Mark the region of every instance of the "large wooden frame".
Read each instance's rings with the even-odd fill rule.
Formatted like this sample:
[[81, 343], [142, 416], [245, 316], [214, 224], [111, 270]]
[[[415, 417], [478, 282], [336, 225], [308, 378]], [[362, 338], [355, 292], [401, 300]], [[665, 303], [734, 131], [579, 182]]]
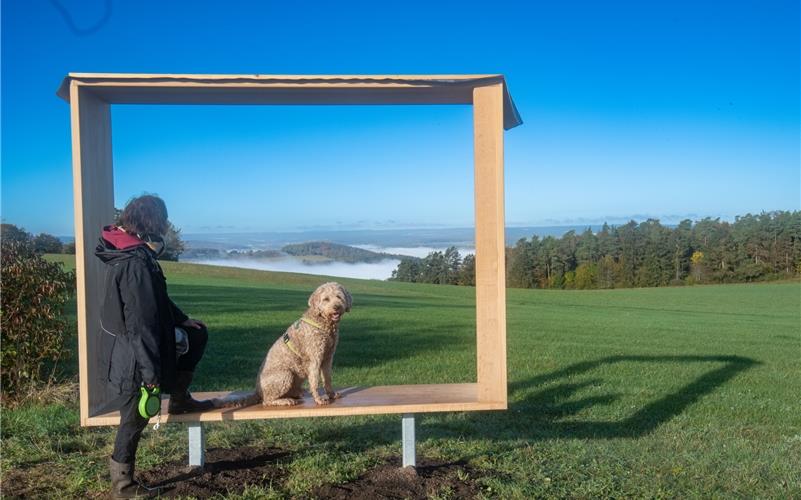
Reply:
[[[162, 417], [162, 421], [208, 421], [369, 414], [488, 410], [507, 409], [503, 140], [503, 131], [522, 123], [501, 75], [330, 75], [326, 76], [270, 75], [182, 75], [69, 73], [60, 86], [57, 94], [70, 103], [73, 158], [81, 426], [117, 425], [119, 414], [102, 412], [110, 397], [97, 375], [102, 364], [96, 349], [104, 269], [92, 253], [103, 225], [111, 223], [114, 210], [110, 104], [473, 104], [474, 112], [477, 383], [462, 384], [409, 385], [346, 389], [347, 396], [328, 406], [317, 407], [310, 401], [293, 408], [263, 408], [259, 405], [242, 409], [214, 410], [206, 413]], [[222, 393], [199, 393], [199, 398]]]

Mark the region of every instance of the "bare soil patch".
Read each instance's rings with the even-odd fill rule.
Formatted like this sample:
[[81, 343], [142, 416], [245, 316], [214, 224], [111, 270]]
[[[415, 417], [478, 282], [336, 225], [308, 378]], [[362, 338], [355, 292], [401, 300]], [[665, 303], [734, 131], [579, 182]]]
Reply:
[[[240, 493], [248, 486], [257, 485], [266, 486], [271, 484], [276, 489], [280, 488], [286, 476], [286, 472], [281, 466], [281, 459], [289, 456], [289, 452], [275, 448], [266, 449], [245, 447], [236, 449], [209, 449], [206, 453], [206, 466], [201, 470], [188, 470], [185, 461], [169, 463], [140, 473], [139, 478], [149, 485], [170, 487], [164, 496], [185, 496], [203, 498], [219, 494]], [[335, 485], [325, 485], [310, 493], [309, 497], [328, 499], [422, 499], [438, 496], [448, 498], [475, 498], [481, 490], [476, 482], [477, 472], [462, 462], [440, 463], [422, 459], [416, 469], [400, 467], [399, 459], [394, 458], [370, 470], [355, 480], [347, 483]]]
[[401, 468], [399, 459], [391, 459], [385, 464], [370, 470], [352, 482], [336, 485], [325, 485], [313, 492], [311, 497], [330, 499], [373, 499], [377, 498], [390, 499], [424, 499], [433, 497], [466, 499], [477, 497], [480, 492], [480, 488], [476, 481], [479, 476], [476, 470], [469, 467], [463, 462], [439, 463], [423, 459], [419, 460], [416, 468]]
[[[137, 471], [137, 479], [150, 487], [161, 486], [165, 488], [164, 497], [176, 497], [205, 498], [242, 492], [249, 486], [270, 486], [281, 491], [287, 475], [284, 465], [291, 453], [277, 448], [242, 447], [234, 449], [211, 448], [206, 451], [206, 464], [204, 468], [189, 469], [185, 458], [149, 469]], [[301, 497], [328, 499], [379, 499], [476, 498], [480, 492], [479, 479], [481, 474], [463, 462], [442, 463], [418, 458], [418, 468], [401, 468], [399, 458], [393, 457], [349, 483], [324, 485]], [[12, 470], [3, 475], [2, 494], [3, 498], [34, 498], [58, 496], [63, 486], [59, 484], [67, 473], [63, 466], [52, 464], [38, 464], [24, 469]], [[105, 498], [108, 492], [93, 492], [84, 498]]]
[[142, 471], [137, 474], [138, 479], [149, 486], [163, 486], [168, 489], [163, 496], [184, 496], [204, 498], [218, 494], [242, 492], [247, 486], [272, 484], [278, 486], [286, 474], [279, 464], [281, 459], [288, 456], [289, 452], [275, 448], [263, 448], [243, 447], [234, 449], [207, 449], [206, 454], [206, 466], [201, 470], [189, 470], [186, 460], [168, 463], [150, 470]]

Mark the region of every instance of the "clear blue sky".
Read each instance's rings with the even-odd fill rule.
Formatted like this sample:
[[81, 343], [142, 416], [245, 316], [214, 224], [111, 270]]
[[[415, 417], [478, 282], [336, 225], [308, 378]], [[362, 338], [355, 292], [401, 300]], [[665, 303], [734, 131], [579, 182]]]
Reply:
[[[622, 220], [631, 216], [683, 217], [732, 216], [749, 212], [801, 209], [799, 102], [799, 1], [709, 2], [374, 2], [300, 2], [112, 1], [109, 13], [104, 0], [2, 1], [2, 219], [32, 231], [68, 235], [73, 231], [69, 106], [54, 95], [61, 78], [68, 72], [327, 74], [352, 73], [504, 73], [525, 124], [506, 133], [507, 221], [511, 226]], [[280, 230], [315, 226], [344, 227], [467, 226], [473, 224], [471, 108], [464, 106], [420, 107], [174, 107], [116, 106], [113, 111], [116, 204], [144, 191], [158, 193], [166, 199], [174, 222], [186, 232]]]

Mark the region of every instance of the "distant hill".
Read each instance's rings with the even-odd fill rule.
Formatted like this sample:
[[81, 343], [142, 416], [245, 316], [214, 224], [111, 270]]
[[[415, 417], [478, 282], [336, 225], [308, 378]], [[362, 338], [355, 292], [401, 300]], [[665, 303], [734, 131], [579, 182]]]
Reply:
[[285, 253], [297, 257], [301, 257], [318, 256], [341, 262], [354, 263], [375, 262], [387, 259], [399, 259], [410, 258], [406, 256], [376, 252], [340, 244], [324, 241], [314, 241], [302, 243], [285, 245], [281, 250]]
[[[305, 242], [328, 242], [346, 245], [374, 245], [384, 247], [433, 247], [445, 248], [450, 246], [467, 247], [474, 245], [475, 229], [471, 227], [459, 228], [444, 228], [375, 229], [310, 230], [291, 232], [216, 233], [194, 234], [182, 233], [182, 237], [189, 248], [218, 248], [224, 250], [239, 248], [280, 248], [285, 245], [301, 244]], [[589, 226], [594, 232], [601, 229], [601, 225], [595, 224], [580, 224], [582, 225], [535, 227], [506, 227], [506, 245], [512, 245], [521, 238], [529, 238], [533, 235], [559, 237], [571, 230], [581, 233]]]
[[227, 253], [228, 258], [237, 258], [241, 257], [261, 259], [266, 259], [279, 258], [283, 256], [282, 252], [275, 250], [232, 250]]
[[225, 250], [221, 248], [191, 247], [182, 254], [182, 260], [190, 261], [195, 260], [208, 260], [247, 259], [262, 260], [294, 258], [310, 263], [318, 263], [328, 261], [333, 261], [349, 263], [367, 263], [378, 262], [389, 259], [410, 259], [417, 260], [413, 257], [372, 251], [341, 244], [324, 241], [311, 241], [307, 242], [288, 244], [282, 247], [280, 251], [272, 249], [257, 250], [253, 249], [241, 250]]

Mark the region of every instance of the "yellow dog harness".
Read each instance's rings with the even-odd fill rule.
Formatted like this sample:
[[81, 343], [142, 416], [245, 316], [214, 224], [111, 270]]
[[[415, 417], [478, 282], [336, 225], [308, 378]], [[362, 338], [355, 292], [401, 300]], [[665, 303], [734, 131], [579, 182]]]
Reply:
[[[283, 341], [288, 348], [295, 354], [299, 357], [302, 357], [297, 349], [292, 343], [288, 333], [283, 334]], [[322, 330], [324, 328], [317, 323], [309, 319], [303, 317], [292, 325], [295, 329], [299, 329], [299, 322], [302, 321], [314, 327]]]

